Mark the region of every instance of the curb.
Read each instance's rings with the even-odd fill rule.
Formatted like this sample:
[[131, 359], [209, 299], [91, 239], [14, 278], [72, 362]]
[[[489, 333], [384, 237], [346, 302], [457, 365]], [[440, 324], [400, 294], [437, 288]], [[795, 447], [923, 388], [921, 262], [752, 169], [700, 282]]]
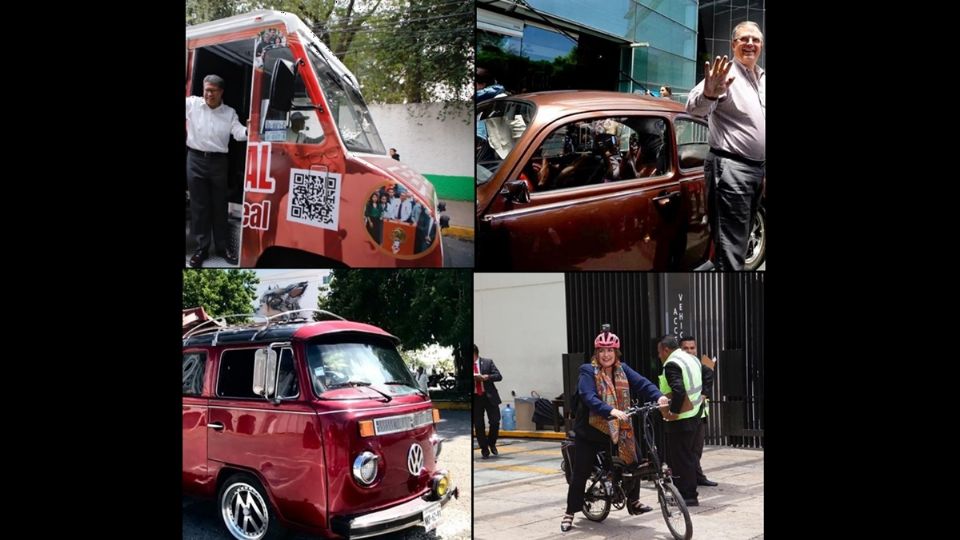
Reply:
[[[561, 432], [529, 431], [512, 431], [500, 430], [498, 433], [498, 438], [523, 438], [536, 439], [559, 440], [566, 440], [566, 434]], [[471, 434], [475, 437], [475, 431]]]
[[473, 240], [474, 238], [474, 228], [451, 225], [443, 231], [442, 235], [455, 237], [457, 238]]
[[472, 410], [472, 403], [468, 402], [440, 401], [432, 401], [434, 408], [441, 410]]

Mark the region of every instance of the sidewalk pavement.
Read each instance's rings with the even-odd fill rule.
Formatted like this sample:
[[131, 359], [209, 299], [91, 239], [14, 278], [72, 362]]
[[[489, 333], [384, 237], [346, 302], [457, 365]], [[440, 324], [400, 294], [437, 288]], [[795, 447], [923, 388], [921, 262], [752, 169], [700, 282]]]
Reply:
[[[542, 539], [560, 537], [580, 540], [606, 538], [667, 540], [671, 538], [656, 500], [656, 491], [651, 482], [643, 482], [640, 494], [641, 501], [654, 507], [654, 511], [638, 516], [631, 516], [624, 510], [611, 509], [610, 516], [600, 523], [591, 522], [578, 513], [572, 531], [560, 533], [559, 526], [565, 507], [567, 484], [561, 469], [560, 441], [501, 439], [498, 443], [499, 456], [483, 460], [474, 440], [474, 540], [490, 540], [503, 538]], [[717, 487], [698, 487], [700, 506], [690, 508], [694, 540], [763, 540], [763, 497], [763, 450], [734, 448], [722, 446], [706, 446], [701, 463], [706, 477], [719, 483]]]
[[450, 216], [450, 227], [444, 230], [442, 234], [445, 235], [462, 239], [470, 240], [474, 239], [475, 201], [442, 200], [446, 205], [446, 210], [440, 214]]

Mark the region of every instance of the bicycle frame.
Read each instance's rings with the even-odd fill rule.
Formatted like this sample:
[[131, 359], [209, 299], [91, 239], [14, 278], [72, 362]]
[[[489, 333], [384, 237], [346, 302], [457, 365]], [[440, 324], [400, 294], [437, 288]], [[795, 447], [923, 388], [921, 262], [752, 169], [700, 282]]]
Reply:
[[[689, 540], [692, 536], [692, 523], [685, 502], [672, 482], [671, 470], [661, 462], [654, 439], [652, 422], [649, 417], [652, 412], [659, 409], [659, 404], [651, 403], [640, 406], [635, 405], [624, 411], [629, 417], [640, 415], [640, 425], [647, 448], [643, 460], [629, 466], [613, 454], [613, 442], [609, 441], [607, 450], [598, 452], [596, 465], [590, 477], [585, 491], [583, 512], [586, 517], [594, 521], [601, 521], [607, 517], [610, 505], [619, 510], [627, 506], [628, 492], [633, 486], [631, 482], [653, 481], [657, 489], [658, 499], [664, 519], [672, 535], [678, 540]], [[601, 503], [599, 512], [594, 512], [593, 503]]]

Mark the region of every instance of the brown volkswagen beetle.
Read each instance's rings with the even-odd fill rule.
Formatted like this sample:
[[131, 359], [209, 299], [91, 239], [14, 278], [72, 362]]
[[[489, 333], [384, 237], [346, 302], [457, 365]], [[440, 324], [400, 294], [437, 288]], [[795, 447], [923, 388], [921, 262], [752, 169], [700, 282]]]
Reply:
[[687, 114], [681, 104], [668, 99], [613, 92], [591, 91], [554, 91], [511, 96], [483, 102], [477, 108], [476, 154], [477, 168], [477, 264], [481, 270], [686, 270], [710, 268], [711, 249], [703, 166], [708, 149], [706, 120]]

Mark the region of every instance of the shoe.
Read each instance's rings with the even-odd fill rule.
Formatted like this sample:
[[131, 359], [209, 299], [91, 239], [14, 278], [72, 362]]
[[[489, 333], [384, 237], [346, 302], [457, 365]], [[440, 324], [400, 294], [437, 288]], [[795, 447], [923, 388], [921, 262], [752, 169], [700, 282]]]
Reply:
[[639, 515], [653, 510], [653, 508], [638, 501], [633, 501], [628, 504], [628, 513], [632, 515]]
[[697, 484], [699, 486], [703, 486], [714, 487], [718, 486], [718, 483], [705, 478], [701, 479], [698, 479]]
[[487, 459], [490, 457], [490, 453], [488, 450], [484, 449], [481, 451], [482, 457], [482, 459]]
[[229, 248], [218, 253], [230, 264], [233, 265], [238, 265], [238, 258], [235, 252]]
[[697, 498], [692, 498], [694, 499], [684, 499], [684, 501], [687, 507], [695, 506], [699, 506], [699, 502]]
[[196, 250], [189, 262], [191, 268], [197, 268], [202, 267], [203, 261], [209, 256], [206, 252], [202, 250]]
[[491, 446], [490, 449], [490, 451], [493, 455], [498, 456], [499, 454], [497, 449], [495, 446]]
[[561, 532], [567, 532], [572, 528], [572, 524], [574, 516], [569, 514], [565, 514], [561, 522]]

